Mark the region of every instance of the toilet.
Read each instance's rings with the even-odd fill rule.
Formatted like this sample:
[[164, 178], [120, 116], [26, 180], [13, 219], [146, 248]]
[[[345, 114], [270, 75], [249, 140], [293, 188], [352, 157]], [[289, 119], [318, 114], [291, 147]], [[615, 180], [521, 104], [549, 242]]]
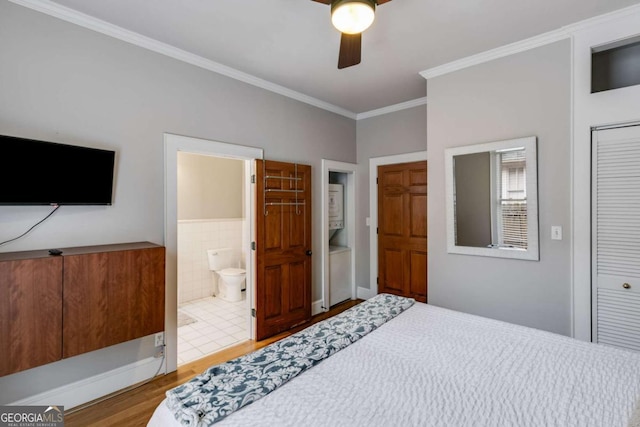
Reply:
[[209, 264], [209, 269], [217, 274], [219, 278], [218, 283], [219, 297], [226, 301], [235, 302], [242, 300], [242, 290], [244, 287], [246, 273], [244, 269], [236, 268], [231, 267], [232, 248], [221, 248], [219, 249], [208, 249], [207, 253]]

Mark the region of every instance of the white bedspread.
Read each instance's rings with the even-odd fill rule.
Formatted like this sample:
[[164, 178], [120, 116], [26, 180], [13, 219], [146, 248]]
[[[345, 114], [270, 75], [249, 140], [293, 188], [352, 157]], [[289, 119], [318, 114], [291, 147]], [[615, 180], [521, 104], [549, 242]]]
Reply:
[[[222, 420], [215, 426], [289, 426], [293, 427], [334, 426], [492, 426], [622, 427], [627, 425], [636, 402], [640, 397], [640, 354], [580, 341], [554, 334], [448, 310], [416, 302], [413, 307], [357, 342], [329, 358], [270, 394]], [[155, 412], [148, 426], [178, 426], [163, 402]]]

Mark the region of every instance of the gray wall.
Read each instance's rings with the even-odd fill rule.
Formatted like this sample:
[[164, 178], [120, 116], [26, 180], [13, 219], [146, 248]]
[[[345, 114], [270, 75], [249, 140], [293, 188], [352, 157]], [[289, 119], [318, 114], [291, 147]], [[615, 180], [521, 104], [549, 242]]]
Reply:
[[409, 109], [357, 121], [357, 156], [358, 170], [357, 183], [358, 193], [356, 203], [356, 283], [358, 287], [370, 288], [369, 267], [369, 228], [365, 223], [365, 218], [370, 216], [369, 207], [369, 158], [423, 151], [427, 150], [426, 131], [426, 106], [423, 105]]
[[195, 154], [191, 153], [179, 152], [177, 156], [177, 202], [178, 220], [211, 219], [243, 218], [244, 184], [244, 160], [229, 159]]
[[[428, 98], [429, 184], [428, 204], [429, 244], [428, 297], [431, 304], [564, 334], [570, 334], [570, 128], [570, 42], [566, 40], [431, 79], [427, 83]], [[449, 147], [460, 146], [526, 136], [538, 136], [538, 158], [540, 249], [540, 262], [450, 254], [446, 252], [444, 150]], [[550, 241], [550, 225], [561, 225], [564, 229], [564, 241]]]
[[[313, 169], [313, 206], [320, 207], [321, 158], [355, 163], [356, 159], [356, 123], [352, 120], [163, 56], [2, 0], [0, 9], [0, 133], [5, 134], [117, 150], [116, 183], [113, 207], [64, 207], [24, 238], [0, 249], [8, 251], [140, 241], [164, 242], [164, 173], [163, 132], [264, 148], [265, 158], [310, 164]], [[152, 336], [39, 368], [0, 378], [0, 405], [152, 356]], [[48, 207], [2, 207], [0, 211], [0, 241], [17, 236], [50, 212]], [[321, 296], [319, 258], [313, 257], [313, 300]], [[314, 215], [313, 234], [315, 254], [320, 254], [320, 223]]]

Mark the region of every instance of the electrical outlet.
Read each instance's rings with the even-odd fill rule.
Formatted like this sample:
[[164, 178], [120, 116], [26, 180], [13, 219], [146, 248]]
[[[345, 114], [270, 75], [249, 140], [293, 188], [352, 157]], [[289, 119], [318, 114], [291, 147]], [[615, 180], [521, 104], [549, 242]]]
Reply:
[[155, 358], [160, 358], [164, 356], [164, 350], [165, 352], [164, 345], [163, 347], [159, 347], [156, 351], [154, 355]]
[[159, 347], [164, 345], [164, 332], [160, 332], [155, 334], [155, 347]]

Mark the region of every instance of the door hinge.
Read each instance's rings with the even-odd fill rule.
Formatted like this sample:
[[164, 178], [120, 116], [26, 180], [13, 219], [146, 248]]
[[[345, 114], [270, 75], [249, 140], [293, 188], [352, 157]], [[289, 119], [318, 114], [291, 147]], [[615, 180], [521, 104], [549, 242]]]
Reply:
[[255, 251], [256, 249], [256, 243], [257, 242], [253, 241], [251, 243], [251, 249]]
[[378, 184], [378, 177], [376, 177], [376, 184]]
[[251, 183], [255, 184], [256, 180], [256, 178], [255, 174], [252, 174], [251, 177]]
[[376, 283], [379, 284], [379, 277], [376, 278]]
[[251, 310], [251, 316], [255, 318], [256, 316], [256, 310], [257, 309], [253, 308]]
[[380, 233], [379, 232], [379, 228], [377, 226], [376, 228], [376, 234]]

